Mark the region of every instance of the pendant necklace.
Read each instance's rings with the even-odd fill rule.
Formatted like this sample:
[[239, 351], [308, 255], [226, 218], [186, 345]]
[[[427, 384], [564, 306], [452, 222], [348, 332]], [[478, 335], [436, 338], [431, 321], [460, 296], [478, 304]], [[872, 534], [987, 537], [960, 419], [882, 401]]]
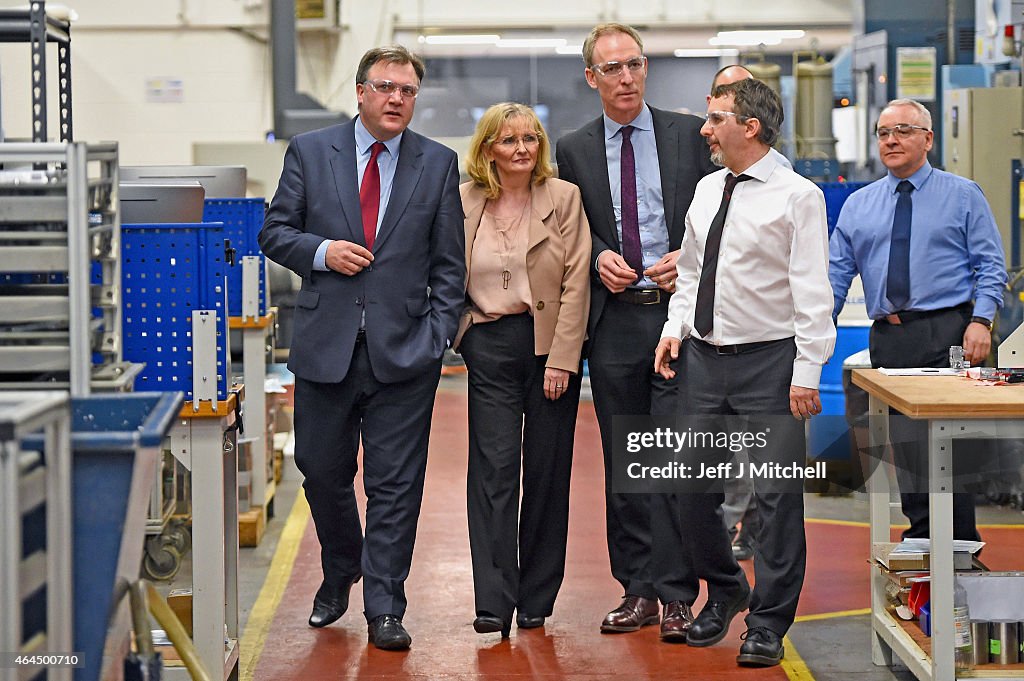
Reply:
[[528, 208], [533, 201], [529, 197], [524, 203], [521, 211], [512, 228], [501, 229], [498, 225], [498, 218], [495, 219], [495, 224], [502, 250], [498, 252], [502, 268], [501, 275], [503, 289], [508, 290], [511, 277], [511, 273], [508, 266], [512, 250], [515, 243], [515, 239], [522, 221], [527, 212]]

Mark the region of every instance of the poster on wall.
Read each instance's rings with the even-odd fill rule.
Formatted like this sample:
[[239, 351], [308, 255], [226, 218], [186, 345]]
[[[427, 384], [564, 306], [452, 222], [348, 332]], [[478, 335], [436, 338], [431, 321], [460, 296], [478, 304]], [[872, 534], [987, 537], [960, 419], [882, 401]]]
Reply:
[[897, 47], [896, 52], [896, 64], [897, 80], [896, 97], [911, 99], [921, 102], [930, 102], [936, 100], [936, 86], [937, 52], [935, 47]]

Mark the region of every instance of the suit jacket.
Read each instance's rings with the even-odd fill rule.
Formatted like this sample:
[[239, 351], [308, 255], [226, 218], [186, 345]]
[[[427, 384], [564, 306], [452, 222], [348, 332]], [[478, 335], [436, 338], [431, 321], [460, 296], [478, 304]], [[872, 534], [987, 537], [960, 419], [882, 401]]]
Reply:
[[[584, 340], [590, 297], [588, 270], [591, 250], [590, 232], [577, 186], [552, 178], [531, 188], [532, 211], [530, 215], [528, 248], [526, 262], [534, 318], [535, 354], [539, 356], [548, 355], [547, 366], [575, 373], [579, 370], [581, 349]], [[485, 192], [472, 181], [460, 186], [465, 215], [465, 255], [468, 272], [472, 271], [471, 256], [474, 241], [486, 204]], [[461, 319], [456, 345], [473, 321], [467, 308]]]
[[[560, 177], [579, 186], [592, 235], [593, 245], [590, 270], [592, 295], [588, 329], [591, 336], [599, 320], [609, 293], [596, 271], [596, 258], [602, 252], [609, 249], [621, 253], [608, 177], [605, 144], [604, 120], [602, 116], [560, 139], [557, 145], [556, 158]], [[670, 251], [680, 248], [685, 227], [685, 216], [693, 196], [697, 181], [717, 168], [711, 163], [709, 147], [699, 133], [703, 120], [695, 116], [665, 111], [650, 107], [653, 117], [653, 123], [660, 166], [665, 215], [668, 230]]]
[[263, 252], [270, 258], [302, 276], [302, 284], [296, 300], [292, 346], [288, 366], [298, 377], [317, 382], [340, 382], [347, 374], [364, 310], [367, 347], [374, 376], [383, 383], [408, 380], [435, 365], [454, 336], [464, 296], [464, 237], [455, 152], [408, 129], [403, 134], [389, 202], [372, 250], [375, 258], [371, 265], [354, 276], [312, 269], [315, 252], [324, 238], [365, 244], [358, 191], [354, 121], [295, 136], [287, 149], [279, 186], [269, 208], [258, 240]]

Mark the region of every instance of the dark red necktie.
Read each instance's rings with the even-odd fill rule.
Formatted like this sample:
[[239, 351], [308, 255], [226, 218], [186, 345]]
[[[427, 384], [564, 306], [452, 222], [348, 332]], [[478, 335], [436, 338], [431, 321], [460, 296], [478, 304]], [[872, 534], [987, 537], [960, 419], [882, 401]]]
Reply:
[[621, 239], [623, 260], [638, 274], [638, 280], [643, 277], [643, 262], [638, 213], [635, 158], [634, 150], [630, 140], [635, 127], [628, 125], [621, 128], [620, 183], [621, 227], [622, 235]]
[[370, 157], [365, 169], [359, 192], [363, 227], [366, 247], [368, 250], [372, 250], [375, 238], [380, 201], [380, 192], [381, 188], [380, 173], [377, 159], [379, 154], [386, 146], [380, 142], [375, 142], [370, 149]]

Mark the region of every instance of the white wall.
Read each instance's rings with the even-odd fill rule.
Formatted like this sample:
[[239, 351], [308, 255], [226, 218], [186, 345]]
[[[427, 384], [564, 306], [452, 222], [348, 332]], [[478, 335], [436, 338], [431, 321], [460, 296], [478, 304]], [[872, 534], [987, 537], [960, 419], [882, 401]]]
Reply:
[[[82, 141], [119, 140], [124, 164], [191, 163], [193, 142], [259, 142], [272, 126], [270, 60], [267, 32], [269, 0], [68, 0], [80, 16], [72, 30], [72, 71], [75, 138]], [[330, 109], [355, 114], [354, 76], [359, 57], [369, 48], [392, 41], [395, 29], [474, 27], [502, 28], [563, 26], [584, 31], [601, 20], [622, 20], [654, 29], [694, 25], [781, 24], [850, 25], [849, 0], [777, 0], [768, 4], [733, 0], [528, 0], [504, 4], [463, 0], [342, 0], [338, 27], [330, 31], [299, 31], [298, 86]], [[31, 136], [28, 44], [0, 44], [0, 97], [5, 133], [13, 137]], [[181, 102], [159, 103], [147, 101], [147, 78], [180, 78], [183, 88]], [[55, 47], [50, 47], [49, 137], [58, 137]], [[25, 0], [0, 0], [0, 8], [24, 5]]]

